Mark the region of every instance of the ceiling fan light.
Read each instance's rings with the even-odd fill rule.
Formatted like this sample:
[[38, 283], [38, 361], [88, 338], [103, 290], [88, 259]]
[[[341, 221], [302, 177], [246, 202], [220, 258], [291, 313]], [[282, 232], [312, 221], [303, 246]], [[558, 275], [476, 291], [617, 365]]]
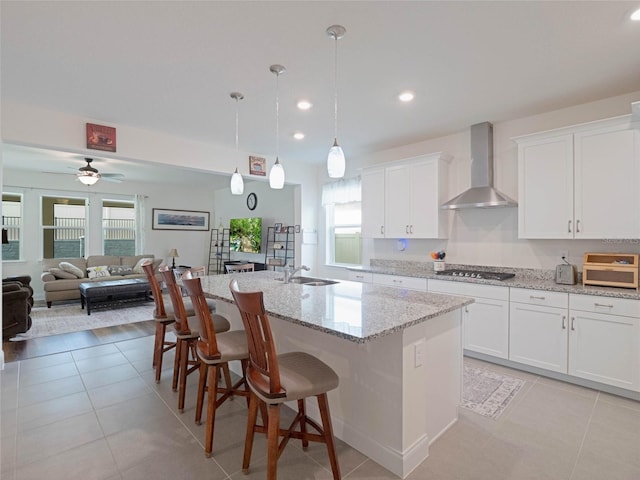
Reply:
[[244, 191], [244, 184], [243, 179], [237, 168], [236, 168], [234, 173], [232, 174], [230, 183], [231, 193], [234, 195], [242, 195]]
[[89, 185], [87, 186], [93, 185], [99, 181], [100, 177], [101, 179], [100, 174], [88, 172], [84, 172], [77, 175], [78, 180], [85, 185]]
[[284, 170], [282, 166], [279, 162], [278, 158], [276, 158], [276, 162], [272, 167], [269, 174], [269, 182], [270, 188], [275, 189], [283, 189], [285, 180], [285, 174]]
[[328, 174], [330, 178], [343, 178], [345, 171], [345, 164], [346, 166], [345, 157], [342, 148], [338, 144], [336, 138], [332, 147], [330, 148], [327, 159], [327, 166]]

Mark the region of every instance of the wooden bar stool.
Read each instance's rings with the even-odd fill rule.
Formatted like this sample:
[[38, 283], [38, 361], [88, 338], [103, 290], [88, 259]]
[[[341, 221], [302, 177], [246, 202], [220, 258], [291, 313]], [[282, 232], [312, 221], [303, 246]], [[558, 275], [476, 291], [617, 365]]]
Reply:
[[[176, 342], [166, 340], [167, 327], [175, 322], [174, 315], [174, 311], [170, 299], [167, 298], [169, 305], [165, 306], [165, 300], [162, 292], [162, 288], [153, 271], [152, 263], [149, 262], [142, 265], [143, 271], [145, 272], [152, 294], [155, 304], [154, 315], [154, 319], [156, 323], [154, 348], [152, 365], [155, 369], [155, 377], [156, 383], [160, 382], [164, 352], [165, 353], [176, 347]], [[225, 319], [225, 322], [219, 321], [216, 326], [219, 332], [230, 330], [230, 324]], [[194, 316], [195, 312], [189, 299], [185, 304], [185, 309], [187, 316]], [[210, 310], [215, 312], [215, 302], [211, 300], [207, 302]], [[176, 387], [174, 384], [174, 391]]]
[[[202, 327], [196, 350], [200, 363], [199, 381], [195, 420], [197, 424], [201, 423], [202, 412], [205, 390], [208, 394], [205, 439], [205, 455], [209, 458], [212, 454], [216, 411], [226, 400], [236, 395], [244, 396], [248, 399], [250, 393], [245, 379], [248, 356], [247, 338], [244, 330], [230, 331], [217, 334], [214, 325], [214, 320], [207, 306], [206, 299], [203, 292], [200, 278], [189, 278], [189, 271], [182, 276], [183, 286], [188, 292]], [[226, 366], [228, 371], [228, 361], [240, 360], [242, 368], [242, 377], [233, 386], [225, 388], [218, 385], [222, 368]]]
[[[277, 461], [290, 438], [301, 439], [303, 448], [308, 447], [309, 440], [326, 443], [334, 480], [340, 480], [341, 476], [337, 458], [327, 396], [327, 392], [338, 387], [339, 381], [337, 374], [327, 365], [317, 358], [304, 352], [293, 352], [277, 355], [268, 317], [265, 312], [262, 292], [239, 292], [237, 278], [230, 281], [230, 289], [243, 321], [249, 347], [249, 362], [246, 377], [251, 394], [243, 463], [243, 472], [248, 473], [255, 432], [266, 433], [268, 445], [267, 456], [267, 480], [277, 480]], [[280, 428], [280, 405], [288, 401], [297, 401], [298, 413], [288, 429]], [[321, 418], [322, 426], [307, 416], [305, 412], [305, 399], [312, 396], [317, 398]], [[257, 425], [257, 417], [259, 402], [267, 404], [268, 416], [267, 425]], [[318, 433], [307, 432], [307, 426], [313, 427]], [[299, 430], [294, 430], [295, 425], [299, 425]]]
[[[176, 351], [172, 384], [172, 388], [179, 392], [178, 409], [181, 413], [184, 409], [187, 376], [200, 368], [200, 362], [196, 353], [196, 344], [201, 328], [198, 316], [188, 316], [179, 286], [172, 271], [164, 266], [160, 271], [165, 281], [173, 307], [175, 321], [174, 325], [176, 337]], [[230, 330], [230, 324], [223, 316], [215, 315], [214, 326], [219, 332]], [[231, 386], [230, 374], [227, 372], [225, 376], [227, 381], [227, 387]]]

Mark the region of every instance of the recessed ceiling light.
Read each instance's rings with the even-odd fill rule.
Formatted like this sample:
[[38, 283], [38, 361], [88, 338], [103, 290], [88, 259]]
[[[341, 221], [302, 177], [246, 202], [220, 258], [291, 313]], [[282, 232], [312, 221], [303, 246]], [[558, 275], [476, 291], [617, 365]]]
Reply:
[[409, 102], [413, 100], [415, 96], [413, 92], [409, 91], [404, 91], [406, 92], [402, 92], [398, 97], [400, 101], [405, 102]]
[[301, 132], [295, 132], [293, 135], [293, 137], [297, 140], [301, 140], [305, 138], [305, 134]]
[[630, 17], [630, 19], [636, 21], [640, 21], [640, 9], [638, 9], [632, 13]]
[[297, 103], [297, 107], [301, 110], [307, 110], [311, 108], [312, 107], [312, 103], [306, 100], [301, 100]]

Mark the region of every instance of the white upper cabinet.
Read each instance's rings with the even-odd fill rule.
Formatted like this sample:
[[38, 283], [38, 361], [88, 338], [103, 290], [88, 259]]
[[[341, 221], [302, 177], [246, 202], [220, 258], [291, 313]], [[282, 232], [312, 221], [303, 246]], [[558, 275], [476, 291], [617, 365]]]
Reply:
[[446, 200], [447, 164], [451, 156], [441, 153], [436, 153], [393, 164], [381, 169], [364, 170], [362, 174], [362, 225], [363, 237], [374, 238], [444, 238], [446, 234], [446, 211], [440, 210], [440, 205]]
[[573, 238], [592, 239], [615, 238], [640, 238], [640, 217], [637, 213], [640, 207], [640, 140], [638, 126], [630, 123], [630, 117], [626, 116], [574, 127], [515, 138], [518, 145], [519, 184], [519, 237], [534, 239], [560, 239]]

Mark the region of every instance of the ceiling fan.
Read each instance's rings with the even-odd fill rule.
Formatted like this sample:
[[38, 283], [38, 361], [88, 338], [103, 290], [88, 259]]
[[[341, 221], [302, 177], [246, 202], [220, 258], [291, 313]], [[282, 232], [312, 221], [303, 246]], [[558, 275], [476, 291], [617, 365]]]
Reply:
[[85, 185], [93, 185], [100, 179], [117, 183], [121, 183], [125, 175], [118, 173], [101, 173], [94, 167], [90, 164], [94, 161], [92, 158], [85, 157], [86, 165], [78, 169], [80, 173], [76, 174], [78, 180]]

